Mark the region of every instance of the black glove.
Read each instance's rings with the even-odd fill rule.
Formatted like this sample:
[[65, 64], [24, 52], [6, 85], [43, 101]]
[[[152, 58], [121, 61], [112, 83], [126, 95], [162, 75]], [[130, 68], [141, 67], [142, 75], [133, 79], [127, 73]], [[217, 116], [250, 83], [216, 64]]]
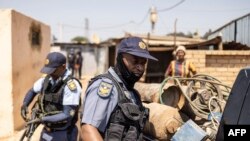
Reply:
[[24, 120], [27, 121], [28, 107], [26, 105], [22, 105], [21, 110], [21, 115]]

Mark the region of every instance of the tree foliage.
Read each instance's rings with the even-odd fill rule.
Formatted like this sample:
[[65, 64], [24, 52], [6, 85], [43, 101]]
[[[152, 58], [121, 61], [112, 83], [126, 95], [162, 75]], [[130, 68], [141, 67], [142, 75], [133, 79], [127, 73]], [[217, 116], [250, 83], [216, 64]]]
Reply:
[[[189, 32], [186, 34], [182, 32], [178, 32], [177, 31], [176, 36], [181, 37], [183, 37], [192, 38], [192, 34], [193, 33]], [[172, 36], [176, 35], [174, 34], [176, 33], [170, 33], [166, 35]]]
[[[191, 38], [195, 36], [198, 36], [198, 33], [196, 32], [193, 33], [189, 32], [186, 34], [182, 32], [178, 32], [177, 31], [176, 36], [180, 37], [184, 37]], [[208, 37], [212, 32], [212, 30], [210, 29], [200, 38], [207, 39]], [[170, 33], [166, 35], [172, 36], [176, 35], [174, 33]]]
[[71, 42], [80, 43], [89, 43], [89, 42], [88, 38], [81, 36], [78, 36], [74, 37], [72, 40], [71, 38]]

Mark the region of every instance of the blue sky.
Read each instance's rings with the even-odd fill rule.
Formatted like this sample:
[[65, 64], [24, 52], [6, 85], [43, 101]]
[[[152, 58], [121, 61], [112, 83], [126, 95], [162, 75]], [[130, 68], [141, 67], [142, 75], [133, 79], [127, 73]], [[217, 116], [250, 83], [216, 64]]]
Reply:
[[[0, 8], [12, 8], [19, 12], [42, 22], [50, 26], [53, 35], [60, 40], [67, 42], [76, 36], [87, 36], [91, 39], [94, 34], [98, 35], [102, 41], [112, 37], [120, 37], [124, 35], [124, 32], [138, 33], [143, 34], [151, 31], [151, 27], [148, 12], [151, 6], [155, 6], [158, 11], [158, 20], [156, 24], [154, 34], [159, 35], [165, 35], [174, 31], [174, 23], [177, 18], [177, 32], [183, 32], [185, 33], [198, 31], [202, 35], [210, 29], [214, 30], [233, 20], [250, 12], [250, 0], [0, 0]], [[89, 30], [85, 31], [85, 19], [87, 18], [89, 22]], [[182, 3], [169, 10], [165, 10], [175, 5], [180, 2]]]

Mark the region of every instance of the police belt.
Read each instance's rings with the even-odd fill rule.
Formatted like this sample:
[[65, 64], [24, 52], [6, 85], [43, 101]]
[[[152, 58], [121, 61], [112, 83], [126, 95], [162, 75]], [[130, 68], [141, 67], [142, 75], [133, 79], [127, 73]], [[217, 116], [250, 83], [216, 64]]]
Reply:
[[55, 129], [45, 126], [44, 128], [47, 132], [51, 132], [62, 131], [62, 130]]
[[63, 129], [59, 130], [61, 129], [51, 128], [47, 126], [44, 126], [44, 128], [47, 132], [51, 133], [52, 132], [63, 131], [67, 131], [67, 133], [70, 133], [72, 130], [74, 126], [69, 126], [69, 127], [65, 129]]

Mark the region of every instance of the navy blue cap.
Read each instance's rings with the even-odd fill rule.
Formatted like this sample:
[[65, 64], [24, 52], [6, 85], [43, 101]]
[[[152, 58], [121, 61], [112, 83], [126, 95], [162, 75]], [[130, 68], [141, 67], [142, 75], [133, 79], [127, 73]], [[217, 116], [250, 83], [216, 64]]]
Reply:
[[56, 69], [57, 68], [63, 65], [64, 64], [66, 64], [66, 57], [62, 54], [58, 52], [54, 52], [50, 53], [47, 55], [44, 67], [42, 68], [40, 72], [47, 74], [52, 74]]
[[119, 45], [118, 48], [118, 54], [121, 53], [126, 53], [136, 56], [149, 59], [157, 61], [159, 60], [149, 54], [148, 48], [146, 44], [141, 38], [137, 37], [129, 37], [124, 39], [123, 39]]

